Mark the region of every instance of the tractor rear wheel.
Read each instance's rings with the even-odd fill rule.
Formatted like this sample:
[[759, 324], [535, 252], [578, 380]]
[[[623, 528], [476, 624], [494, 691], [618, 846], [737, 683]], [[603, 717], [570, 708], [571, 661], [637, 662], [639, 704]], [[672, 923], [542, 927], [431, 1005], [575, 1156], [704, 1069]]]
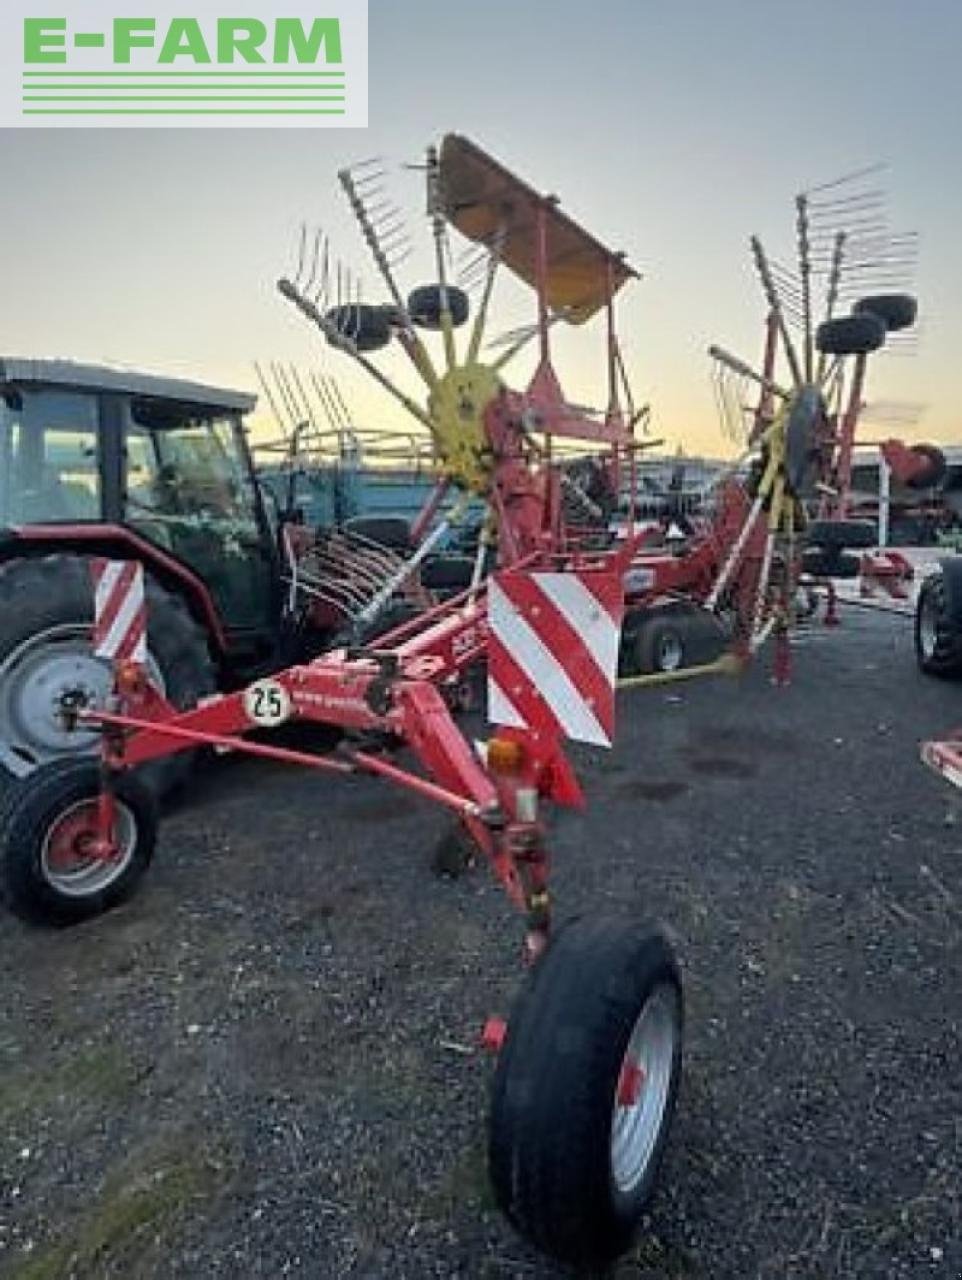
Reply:
[[925, 578], [920, 589], [916, 607], [914, 633], [917, 665], [924, 674], [945, 678], [962, 676], [962, 629], [954, 619], [950, 610], [944, 574], [939, 570]]
[[668, 1135], [681, 1073], [683, 1017], [682, 987], [677, 962], [663, 935], [626, 920], [582, 919], [561, 928], [532, 973], [512, 1012], [494, 1081], [489, 1136], [490, 1173], [497, 1201], [516, 1228], [547, 1254], [574, 1266], [605, 1266], [629, 1247], [652, 1193]]
[[[94, 730], [67, 727], [61, 714], [67, 697], [89, 706], [101, 705], [111, 686], [110, 664], [94, 657], [91, 648], [93, 601], [90, 561], [82, 556], [59, 554], [41, 558], [14, 560], [0, 567], [0, 770], [22, 778], [47, 762], [97, 750], [98, 736]], [[152, 680], [175, 706], [187, 708], [216, 689], [205, 633], [191, 617], [182, 601], [147, 577], [148, 670]], [[192, 753], [182, 753], [145, 765], [140, 776], [159, 796], [169, 791], [190, 773]]]
[[157, 834], [156, 801], [145, 785], [131, 773], [118, 775], [115, 782], [115, 813], [112, 848], [106, 855], [96, 849], [98, 804], [101, 789], [100, 766], [95, 760], [70, 759], [44, 764], [10, 792], [3, 805], [3, 819], [0, 828], [0, 897], [14, 914], [31, 923], [66, 926], [106, 911], [129, 897], [150, 863]]

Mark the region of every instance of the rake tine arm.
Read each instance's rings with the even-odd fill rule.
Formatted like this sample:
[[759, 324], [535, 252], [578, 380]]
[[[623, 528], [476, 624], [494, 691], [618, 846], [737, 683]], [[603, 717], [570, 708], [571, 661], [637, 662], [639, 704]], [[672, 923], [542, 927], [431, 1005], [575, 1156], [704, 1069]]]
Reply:
[[771, 272], [765, 251], [758, 237], [751, 237], [751, 246], [756, 266], [770, 310], [776, 314], [778, 320], [780, 335], [796, 388], [803, 383], [802, 369], [783, 314], [780, 297]]
[[735, 373], [752, 381], [766, 390], [784, 400], [790, 399], [791, 393], [776, 382], [756, 372], [746, 363], [717, 345], [711, 345], [708, 350], [709, 356]]
[[502, 233], [499, 233], [496, 245], [489, 253], [486, 266], [483, 291], [478, 306], [473, 325], [466, 356], [466, 364], [472, 364], [476, 361], [481, 345], [487, 320], [489, 304], [497, 271], [500, 264], [500, 254]]
[[339, 180], [344, 191], [380, 274], [404, 322], [405, 341], [401, 344], [429, 389], [434, 390], [438, 382], [438, 377], [428, 352], [411, 325], [406, 305], [396, 281], [391, 267], [350, 171], [344, 168], [339, 173]]

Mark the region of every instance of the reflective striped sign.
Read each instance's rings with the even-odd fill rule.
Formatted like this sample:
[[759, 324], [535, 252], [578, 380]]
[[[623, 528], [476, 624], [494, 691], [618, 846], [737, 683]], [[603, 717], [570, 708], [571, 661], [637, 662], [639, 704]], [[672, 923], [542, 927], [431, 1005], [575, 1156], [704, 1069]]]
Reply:
[[94, 615], [93, 644], [95, 656], [111, 661], [124, 659], [145, 663], [147, 655], [146, 635], [147, 621], [143, 565], [137, 562], [96, 559], [92, 563], [94, 594]]
[[620, 575], [596, 570], [557, 572], [528, 572], [514, 570], [496, 574], [489, 585], [488, 604], [490, 628], [488, 673], [489, 721], [501, 725], [549, 733], [600, 746], [611, 746], [614, 726], [614, 692], [625, 595]]

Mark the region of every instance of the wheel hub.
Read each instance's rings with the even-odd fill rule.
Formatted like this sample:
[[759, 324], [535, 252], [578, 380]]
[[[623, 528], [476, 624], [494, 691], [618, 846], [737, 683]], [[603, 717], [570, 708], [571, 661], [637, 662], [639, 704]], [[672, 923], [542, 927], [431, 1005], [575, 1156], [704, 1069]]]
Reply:
[[137, 835], [136, 821], [130, 809], [122, 803], [115, 803], [113, 823], [109, 838], [101, 837], [99, 805], [97, 799], [84, 799], [72, 805], [53, 820], [47, 832], [41, 851], [41, 867], [48, 882], [60, 892], [69, 896], [84, 896], [104, 890], [124, 872], [134, 853]]
[[662, 983], [652, 993], [642, 1009], [631, 1035], [616, 1086], [611, 1129], [611, 1166], [614, 1183], [620, 1192], [630, 1195], [643, 1179], [654, 1154], [667, 1111], [671, 1082], [678, 1024], [676, 991], [669, 983]]
[[919, 643], [924, 657], [929, 661], [935, 655], [938, 643], [938, 627], [940, 611], [930, 592], [926, 593], [922, 601], [919, 612]]
[[681, 667], [683, 660], [683, 647], [680, 638], [673, 634], [667, 634], [659, 641], [658, 652], [658, 661], [659, 669], [664, 672], [672, 672], [677, 670]]
[[[111, 689], [112, 675], [110, 664], [94, 656], [90, 648], [90, 627], [68, 623], [37, 634], [9, 654], [0, 664], [0, 742], [9, 746], [35, 766], [65, 755], [94, 750], [99, 736], [96, 730], [77, 721], [76, 711], [103, 705]], [[162, 692], [165, 686], [156, 663], [149, 655], [147, 664], [150, 681]]]

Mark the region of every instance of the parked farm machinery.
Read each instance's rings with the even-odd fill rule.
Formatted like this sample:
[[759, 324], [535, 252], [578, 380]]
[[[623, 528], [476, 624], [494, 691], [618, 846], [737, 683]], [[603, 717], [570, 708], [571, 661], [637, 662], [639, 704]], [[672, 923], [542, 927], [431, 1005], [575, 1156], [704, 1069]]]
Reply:
[[[553, 932], [545, 810], [584, 801], [563, 745], [568, 738], [606, 745], [613, 735], [615, 670], [626, 573], [636, 548], [635, 532], [608, 546], [566, 524], [552, 451], [554, 437], [588, 440], [631, 467], [632, 415], [618, 399], [624, 383], [614, 326], [614, 296], [634, 274], [624, 261], [464, 139], [452, 138], [428, 158], [429, 201], [438, 254], [438, 283], [419, 293], [419, 310], [401, 298], [376, 236], [372, 248], [393, 300], [383, 310], [336, 303], [322, 307], [301, 282], [282, 280], [280, 291], [339, 349], [400, 396], [370, 355], [377, 334], [398, 341], [428, 385], [427, 406], [402, 401], [435, 432], [444, 467], [438, 491], [452, 484], [485, 498], [499, 569], [488, 577], [480, 549], [474, 579], [456, 599], [420, 613], [372, 645], [359, 617], [337, 649], [182, 710], [153, 682], [146, 658], [143, 566], [108, 555], [95, 561], [96, 653], [113, 665], [113, 690], [106, 707], [63, 704], [66, 725], [101, 734], [101, 759], [46, 762], [8, 794], [0, 823], [0, 869], [6, 901], [22, 917], [66, 924], [111, 907], [132, 894], [151, 860], [157, 833], [156, 805], [137, 768], [204, 746], [282, 761], [335, 774], [367, 774], [387, 779], [441, 805], [460, 821], [525, 919], [524, 952], [533, 970], [507, 1024], [489, 1023], [487, 1039], [500, 1047], [491, 1114], [490, 1170], [498, 1199], [516, 1225], [547, 1252], [576, 1264], [606, 1261], [627, 1247], [651, 1192], [670, 1123], [681, 1065], [682, 987], [677, 963], [663, 934], [629, 921], [578, 920]], [[458, 294], [445, 283], [443, 239], [450, 226], [488, 245], [487, 297], [501, 262], [536, 289], [539, 316], [530, 334], [542, 347], [537, 374], [525, 392], [514, 392], [477, 358], [487, 303], [482, 302], [464, 359], [454, 354]], [[557, 322], [585, 322], [600, 310], [606, 314], [610, 404], [597, 416], [568, 404], [550, 362], [550, 331]], [[448, 695], [472, 660], [488, 658], [490, 716], [497, 730], [480, 751], [463, 738], [452, 717]], [[318, 755], [247, 734], [293, 720], [324, 724], [342, 734], [338, 750]], [[415, 321], [441, 331], [447, 369], [436, 373]], [[369, 602], [371, 618], [395, 585], [389, 576]], [[357, 213], [371, 244], [367, 213]]]
[[[732, 474], [716, 490], [711, 515], [684, 554], [644, 549], [634, 515], [638, 421], [617, 338], [614, 301], [635, 271], [543, 196], [464, 138], [453, 135], [427, 154], [425, 172], [437, 280], [404, 296], [397, 282], [392, 235], [378, 219], [371, 168], [343, 171], [341, 180], [388, 297], [384, 304], [366, 303], [331, 263], [327, 239], [303, 232], [296, 272], [278, 282], [279, 293], [344, 357], [354, 362], [429, 433], [439, 465], [438, 485], [415, 525], [410, 556], [373, 563], [356, 543], [325, 542], [293, 522], [281, 525], [282, 582], [292, 617], [334, 608], [345, 621], [326, 650], [181, 706], [150, 667], [150, 599], [142, 561], [111, 543], [92, 558], [95, 656], [113, 673], [105, 705], [69, 690], [58, 697], [57, 722], [64, 732], [98, 736], [100, 759], [51, 760], [35, 769], [6, 797], [0, 817], [0, 882], [9, 907], [28, 920], [66, 925], [108, 909], [132, 895], [153, 858], [158, 812], [141, 770], [203, 748], [260, 757], [332, 774], [363, 774], [401, 786], [454, 814], [524, 919], [523, 952], [531, 971], [509, 1019], [489, 1021], [484, 1038], [499, 1053], [490, 1118], [489, 1165], [497, 1200], [517, 1227], [547, 1253], [574, 1264], [605, 1264], [628, 1246], [650, 1197], [668, 1134], [681, 1069], [683, 997], [678, 963], [663, 933], [629, 920], [581, 919], [554, 929], [547, 820], [550, 810], [586, 802], [565, 743], [611, 746], [620, 636], [627, 613], [629, 635], [683, 607], [727, 622], [743, 659], [775, 635], [777, 673], [787, 674], [787, 636], [797, 575], [801, 496], [819, 467], [828, 415], [813, 374], [783, 389], [770, 365], [756, 379], [763, 396], [752, 444], [758, 456], [748, 487]], [[382, 625], [468, 501], [481, 501], [487, 511], [467, 583], [448, 600], [409, 599], [408, 615], [385, 632]], [[573, 405], [564, 394], [552, 360], [552, 331], [603, 316], [607, 400], [600, 411]], [[504, 268], [534, 290], [537, 317], [485, 362], [484, 334], [496, 276]], [[470, 670], [485, 661], [491, 737], [481, 745], [468, 742], [454, 719]], [[477, 248], [481, 295], [472, 322], [467, 294], [447, 279], [449, 238], [455, 231]], [[337, 746], [323, 753], [294, 748], [266, 732], [297, 721], [336, 730]], [[857, 317], [823, 354], [860, 356], [881, 322]], [[423, 384], [423, 397], [410, 394], [374, 356], [389, 345], [399, 349]], [[522, 392], [501, 376], [516, 354], [534, 344], [537, 368]], [[564, 466], [563, 445], [574, 440], [595, 454], [586, 484]], [[607, 498], [621, 493], [626, 476], [630, 499], [624, 528], [610, 530]], [[688, 674], [663, 670], [628, 676], [628, 685]], [[454, 491], [454, 513], [437, 523], [440, 504]], [[434, 331], [444, 363], [436, 364], [425, 335]], [[468, 342], [460, 352], [457, 331], [467, 324]]]

